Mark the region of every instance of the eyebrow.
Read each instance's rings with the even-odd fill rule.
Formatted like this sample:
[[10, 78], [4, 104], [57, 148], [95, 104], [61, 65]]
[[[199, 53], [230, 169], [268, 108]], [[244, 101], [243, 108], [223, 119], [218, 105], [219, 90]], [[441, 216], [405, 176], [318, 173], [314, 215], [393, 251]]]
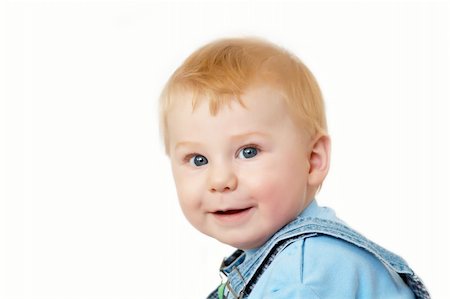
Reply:
[[[234, 141], [239, 140], [241, 140], [247, 138], [251, 136], [254, 136], [269, 137], [269, 134], [261, 132], [256, 131], [252, 131], [242, 134], [233, 135], [229, 138]], [[199, 146], [202, 144], [198, 142], [183, 141], [176, 143], [175, 150], [176, 150], [181, 147], [192, 146]]]

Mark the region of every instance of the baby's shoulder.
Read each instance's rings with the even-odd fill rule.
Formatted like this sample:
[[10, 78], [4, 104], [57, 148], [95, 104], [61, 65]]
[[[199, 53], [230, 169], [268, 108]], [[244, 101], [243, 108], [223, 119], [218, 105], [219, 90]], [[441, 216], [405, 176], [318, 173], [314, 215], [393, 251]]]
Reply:
[[385, 268], [381, 261], [374, 255], [365, 249], [339, 238], [326, 235], [319, 235], [311, 237], [303, 238], [299, 240], [300, 249], [302, 254], [303, 263], [314, 262], [317, 266], [317, 263], [322, 264], [325, 266], [331, 264], [335, 267], [340, 265], [347, 270], [351, 268], [360, 268], [369, 265], [371, 266], [378, 265]]
[[273, 285], [268, 289], [273, 289], [274, 284], [278, 286], [296, 285], [300, 293], [306, 290], [320, 298], [344, 298], [350, 294], [355, 294], [354, 298], [388, 298], [394, 294], [400, 298], [414, 298], [411, 292], [398, 274], [384, 264], [374, 255], [366, 250], [344, 240], [330, 236], [321, 234], [298, 239], [290, 244], [279, 253], [273, 261], [263, 279], [267, 285], [263, 288], [267, 290], [268, 285]]
[[366, 270], [372, 274], [377, 273], [390, 274], [389, 269], [375, 256], [366, 250], [344, 240], [330, 236], [318, 234], [320, 235], [309, 236], [305, 238], [300, 238], [288, 245], [285, 249], [280, 252], [274, 260], [274, 266], [278, 264], [289, 267], [298, 272], [300, 281], [307, 280], [310, 274], [319, 275], [325, 278], [338, 275], [349, 276], [362, 276]]

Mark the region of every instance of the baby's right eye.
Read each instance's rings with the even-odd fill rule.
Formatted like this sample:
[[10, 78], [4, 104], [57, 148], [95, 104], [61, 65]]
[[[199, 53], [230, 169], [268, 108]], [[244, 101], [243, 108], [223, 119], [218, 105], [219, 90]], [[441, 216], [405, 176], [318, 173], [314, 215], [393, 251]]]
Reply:
[[199, 167], [200, 166], [207, 164], [208, 162], [207, 158], [202, 155], [193, 155], [189, 160], [189, 162], [191, 165]]

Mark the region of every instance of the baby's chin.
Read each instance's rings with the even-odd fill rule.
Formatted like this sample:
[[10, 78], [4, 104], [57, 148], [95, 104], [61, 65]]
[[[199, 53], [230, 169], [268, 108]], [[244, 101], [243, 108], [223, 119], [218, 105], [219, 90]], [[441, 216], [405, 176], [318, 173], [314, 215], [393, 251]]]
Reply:
[[223, 236], [219, 237], [215, 236], [210, 236], [213, 238], [222, 243], [233, 247], [239, 249], [244, 250], [248, 250], [258, 248], [264, 244], [269, 238], [270, 237], [258, 238], [260, 239], [254, 238], [253, 237], [250, 241], [248, 238], [243, 238], [242, 233], [241, 236], [232, 237], [228, 236]]
[[200, 226], [192, 220], [191, 224], [200, 232], [222, 243], [241, 250], [247, 250], [257, 248], [263, 245], [276, 231], [275, 229], [271, 230], [260, 225], [240, 226], [241, 227], [227, 228], [219, 227], [211, 223], [206, 224], [202, 222]]

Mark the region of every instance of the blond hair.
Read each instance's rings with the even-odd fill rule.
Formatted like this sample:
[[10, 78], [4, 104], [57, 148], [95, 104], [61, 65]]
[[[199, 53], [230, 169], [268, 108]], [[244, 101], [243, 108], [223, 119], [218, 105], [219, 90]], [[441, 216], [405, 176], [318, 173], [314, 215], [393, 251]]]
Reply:
[[160, 99], [160, 128], [165, 147], [166, 154], [169, 154], [169, 140], [167, 127], [167, 116], [171, 107], [180, 99], [179, 92], [188, 91], [192, 93], [192, 106], [194, 110], [201, 97], [209, 100], [209, 107], [211, 114], [215, 115], [220, 108], [231, 101], [236, 100], [245, 107], [240, 97], [249, 86], [260, 83], [268, 84], [279, 89], [292, 113], [293, 118], [311, 137], [320, 134], [327, 134], [327, 127], [324, 103], [319, 87], [312, 73], [298, 58], [284, 49], [260, 38], [230, 38], [220, 39], [207, 44], [192, 53], [172, 75], [164, 87]]

